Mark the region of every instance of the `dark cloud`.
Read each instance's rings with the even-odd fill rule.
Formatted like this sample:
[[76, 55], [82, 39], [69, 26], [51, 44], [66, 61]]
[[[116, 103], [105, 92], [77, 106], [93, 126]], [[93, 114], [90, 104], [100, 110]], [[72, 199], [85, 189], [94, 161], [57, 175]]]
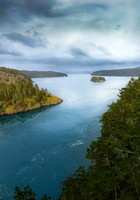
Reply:
[[[10, 58], [14, 63], [16, 59], [23, 64], [23, 60], [30, 59], [29, 63], [43, 64], [45, 66], [53, 66], [73, 68], [73, 66], [79, 66], [83, 67], [99, 65], [108, 64], [114, 64], [112, 60], [121, 60], [139, 58], [139, 22], [138, 18], [139, 10], [138, 10], [140, 3], [138, 0], [133, 1], [127, 0], [125, 2], [122, 0], [117, 1], [113, 0], [112, 1], [106, 0], [81, 0], [77, 1], [73, 0], [68, 1], [64, 0], [0, 0], [0, 4], [1, 44], [4, 49], [0, 47], [1, 58], [7, 60], [11, 63]], [[19, 50], [24, 55], [20, 57], [20, 52], [13, 51], [17, 43], [23, 44]], [[32, 48], [31, 51], [26, 52], [27, 46]], [[9, 45], [7, 49], [4, 46]], [[48, 43], [45, 47], [44, 43]]]
[[0, 48], [0, 55], [6, 55], [17, 56], [21, 56], [23, 54], [19, 53], [20, 52], [6, 50], [2, 48]]
[[34, 0], [21, 0], [23, 1], [17, 0], [1, 0], [0, 3], [0, 20], [9, 19], [11, 22], [11, 19], [26, 21], [26, 20], [29, 21], [33, 16], [37, 16], [51, 18], [55, 18], [60, 17], [69, 16], [81, 13], [88, 13], [88, 14], [97, 12], [103, 10], [107, 9], [107, 5], [105, 4], [97, 3], [93, 3], [83, 4], [75, 3], [72, 5], [66, 8], [60, 8], [60, 2], [59, 2], [56, 0], [38, 0], [40, 1]]
[[42, 0], [36, 1], [38, 0], [25, 0], [21, 2], [23, 2], [22, 5], [19, 3], [18, 3], [19, 1], [17, 0], [17, 10], [24, 14], [24, 15], [29, 16], [39, 16], [43, 17], [41, 16], [48, 17], [56, 17], [61, 16], [61, 12], [57, 12], [57, 10], [53, 9], [56, 4], [57, 6], [57, 1], [53, 0]]
[[117, 25], [115, 29], [117, 30], [121, 30], [122, 26], [121, 25]]
[[94, 14], [94, 15], [98, 13], [102, 13], [102, 11], [106, 11], [108, 8], [107, 4], [101, 3], [103, 4], [99, 3], [93, 3], [81, 4], [75, 3], [73, 6], [69, 7], [68, 8], [63, 11], [65, 11], [65, 15], [68, 15], [66, 16], [70, 15], [81, 14], [85, 14], [89, 15], [90, 14]]
[[71, 47], [73, 48], [70, 48], [69, 53], [70, 51], [70, 54], [76, 57], [87, 57], [88, 56], [86, 52], [85, 52], [79, 48], [75, 47]]
[[3, 34], [3, 36], [10, 40], [15, 42], [19, 42], [27, 46], [34, 47], [38, 47], [44, 45], [40, 43], [42, 42], [35, 39], [25, 36], [19, 33], [13, 33], [15, 32], [11, 33]]
[[40, 1], [34, 0], [21, 0], [23, 1], [15, 0], [1, 0], [0, 3], [0, 18], [1, 20], [6, 19], [15, 18], [15, 20], [17, 20], [16, 18], [18, 14], [19, 20], [24, 20], [33, 16], [37, 16], [54, 17], [61, 16], [61, 13], [56, 11], [57, 10], [53, 10], [53, 6], [54, 6], [57, 4], [55, 0], [38, 0]]
[[41, 35], [36, 31], [35, 30], [33, 34], [35, 37]]
[[94, 44], [92, 44], [92, 45], [94, 49], [99, 51], [105, 55], [111, 55], [106, 48], [102, 47], [103, 46], [98, 46]]
[[46, 25], [44, 24], [35, 24], [37, 25], [32, 26], [34, 25], [28, 27], [28, 28], [25, 32], [26, 34], [30, 34], [36, 37], [36, 36], [40, 36], [40, 32], [44, 30], [42, 29], [46, 27]]
[[92, 59], [94, 58], [88, 59], [88, 58], [83, 60], [81, 59], [71, 58], [73, 59], [67, 58], [49, 58], [47, 59], [40, 59], [32, 60], [32, 62], [43, 64], [50, 65], [59, 66], [64, 67], [64, 68], [73, 66], [80, 67], [84, 67], [86, 68], [88, 66], [93, 67], [91, 66], [95, 66], [108, 65], [106, 64], [110, 65], [114, 65], [116, 64], [117, 65], [124, 64], [127, 62], [125, 61], [116, 61], [109, 59]]
[[12, 65], [15, 69], [15, 66], [19, 66], [16, 68], [19, 69], [35, 70], [35, 68], [38, 70], [57, 70], [69, 73], [70, 72], [74, 72], [76, 71], [82, 73], [80, 72], [84, 72], [87, 70], [91, 72], [93, 72], [93, 69], [97, 69], [95, 70], [102, 69], [108, 69], [129, 67], [133, 67], [140, 66], [140, 61], [138, 60], [128, 61], [130, 60], [121, 61], [117, 61], [106, 59], [95, 59], [85, 60], [77, 59], [73, 58], [73, 59], [63, 58], [59, 58], [39, 59], [35, 59], [13, 58], [8, 58], [5, 60], [6, 59], [2, 60], [1, 58], [1, 65], [7, 66], [11, 67]]
[[[85, 29], [97, 29], [104, 28], [108, 29], [109, 25], [112, 22], [109, 22], [109, 18], [107, 17], [110, 10], [109, 9], [108, 3], [93, 2], [87, 3], [73, 2], [72, 4], [66, 3], [64, 3], [66, 5], [61, 7], [63, 3], [57, 0], [22, 0], [0, 0], [0, 20], [1, 24], [6, 23], [4, 24], [8, 23], [9, 27], [10, 27], [12, 23], [14, 27], [15, 25], [16, 24], [21, 25], [21, 23], [31, 22], [31, 25], [34, 18], [34, 17], [38, 17], [43, 18], [43, 20], [47, 18], [56, 20], [56, 27], [57, 25], [57, 20], [62, 20], [61, 26], [62, 24], [62, 29], [66, 29], [66, 25], [72, 28], [75, 27], [79, 27]], [[68, 17], [72, 17], [72, 20], [67, 23]], [[42, 28], [42, 24], [40, 24], [40, 27], [36, 28], [36, 30]], [[86, 22], [84, 21], [85, 19], [85, 14], [86, 16]], [[102, 25], [102, 21], [103, 19], [104, 23]], [[29, 31], [28, 29], [27, 32]]]

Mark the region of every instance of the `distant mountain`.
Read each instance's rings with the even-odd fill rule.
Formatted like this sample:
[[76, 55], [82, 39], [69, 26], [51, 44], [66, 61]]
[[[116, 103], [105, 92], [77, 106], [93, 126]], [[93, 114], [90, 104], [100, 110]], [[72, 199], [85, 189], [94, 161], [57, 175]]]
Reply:
[[136, 68], [119, 69], [111, 70], [102, 70], [93, 72], [92, 75], [103, 76], [140, 76], [140, 67], [136, 67]]
[[22, 70], [21, 72], [30, 77], [31, 78], [45, 78], [60, 77], [67, 77], [68, 75], [64, 73], [51, 71], [32, 71]]

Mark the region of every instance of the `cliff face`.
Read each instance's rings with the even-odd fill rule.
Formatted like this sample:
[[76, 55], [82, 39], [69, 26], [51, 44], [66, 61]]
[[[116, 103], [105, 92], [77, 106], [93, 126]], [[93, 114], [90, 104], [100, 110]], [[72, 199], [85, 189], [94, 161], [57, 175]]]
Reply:
[[17, 70], [3, 67], [0, 67], [0, 82], [9, 82], [14, 83], [15, 81], [22, 80], [26, 80], [31, 81], [31, 80], [28, 76]]

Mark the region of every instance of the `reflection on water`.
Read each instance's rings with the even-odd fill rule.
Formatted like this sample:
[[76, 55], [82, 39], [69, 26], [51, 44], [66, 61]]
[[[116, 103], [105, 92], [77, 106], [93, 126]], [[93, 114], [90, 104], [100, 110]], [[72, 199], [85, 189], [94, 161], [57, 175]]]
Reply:
[[60, 192], [60, 188], [59, 183], [65, 179], [70, 174], [81, 165], [88, 166], [89, 161], [85, 159], [86, 150], [92, 140], [96, 140], [100, 133], [100, 126], [99, 121], [103, 113], [107, 110], [107, 105], [116, 100], [119, 89], [125, 86], [129, 79], [130, 78], [116, 77], [106, 77], [107, 82], [101, 83], [94, 83], [90, 82], [90, 75], [71, 75], [65, 78], [41, 79], [34, 79], [35, 82], [38, 83], [40, 87], [45, 87], [55, 95], [60, 97], [65, 101], [61, 104], [36, 110], [7, 117], [0, 118], [0, 168], [0, 199], [11, 200], [13, 195], [14, 188], [16, 185], [23, 187], [28, 184], [35, 190], [39, 198], [42, 194], [46, 193], [56, 199], [56, 198]]
[[30, 111], [26, 112], [19, 113], [14, 115], [6, 116], [1, 117], [0, 120], [0, 126], [4, 125], [5, 124], [14, 124], [15, 122], [18, 123], [24, 123], [25, 121], [30, 119], [31, 118], [37, 117], [36, 116], [41, 114], [42, 116], [43, 112], [47, 112], [45, 111], [53, 108], [58, 105], [53, 105], [55, 106], [49, 106], [45, 107]]

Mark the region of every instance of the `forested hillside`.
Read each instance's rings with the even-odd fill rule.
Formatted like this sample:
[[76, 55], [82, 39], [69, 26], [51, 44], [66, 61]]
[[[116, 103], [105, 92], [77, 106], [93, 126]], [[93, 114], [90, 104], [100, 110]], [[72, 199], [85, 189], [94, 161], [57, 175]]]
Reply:
[[[116, 103], [112, 103], [109, 107], [107, 112], [104, 113], [101, 120], [102, 124], [101, 135], [97, 141], [93, 141], [89, 148], [88, 148], [86, 157], [91, 160], [91, 164], [86, 171], [81, 165], [78, 170], [72, 175], [68, 177], [66, 181], [61, 184], [62, 188], [62, 193], [58, 200], [140, 200], [140, 78], [137, 80], [131, 79], [127, 86], [120, 91], [119, 98]], [[29, 199], [36, 200], [36, 195], [28, 185], [23, 191], [16, 187], [15, 190], [14, 200], [21, 200], [21, 196], [23, 200]], [[42, 200], [49, 200], [50, 198], [45, 195], [42, 198]]]
[[61, 77], [67, 77], [68, 75], [64, 73], [51, 71], [31, 71], [23, 70], [20, 72], [24, 72], [23, 73], [31, 78], [46, 78]]
[[27, 81], [31, 80], [28, 76], [17, 70], [9, 68], [4, 67], [0, 67], [0, 82], [14, 82], [18, 80], [29, 80]]
[[21, 71], [5, 68], [0, 68], [0, 73], [1, 77], [0, 84], [0, 116], [6, 115], [13, 114], [20, 112], [36, 109], [44, 106], [57, 104], [62, 102], [63, 101], [59, 98], [54, 96], [49, 93], [48, 93], [47, 89], [39, 89], [37, 84], [34, 84], [29, 77], [25, 75], [20, 72]]
[[93, 72], [92, 75], [103, 76], [126, 76], [139, 77], [140, 75], [140, 67], [136, 67], [136, 68], [121, 69], [107, 70], [102, 70]]
[[102, 124], [101, 137], [99, 137], [97, 141], [93, 141], [87, 151], [87, 158], [91, 160], [91, 164], [88, 170], [84, 170], [84, 168], [80, 167], [75, 174], [67, 178], [67, 180], [62, 183], [62, 193], [59, 200], [140, 200], [140, 78], [137, 80], [132, 79], [128, 84], [127, 87], [122, 89], [120, 93], [119, 98], [117, 102], [110, 105], [108, 110], [103, 116], [101, 120]]

